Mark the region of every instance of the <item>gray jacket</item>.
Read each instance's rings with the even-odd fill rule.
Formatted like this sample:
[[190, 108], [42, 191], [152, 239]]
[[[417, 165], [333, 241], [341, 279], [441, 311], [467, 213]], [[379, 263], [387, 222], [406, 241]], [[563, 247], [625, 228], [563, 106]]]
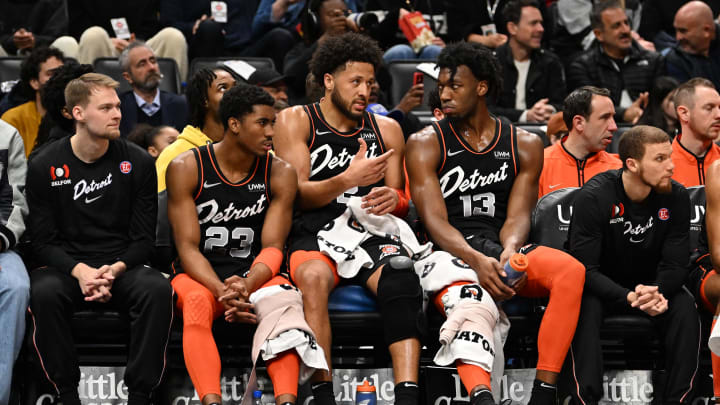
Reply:
[[27, 168], [23, 141], [18, 131], [12, 126], [4, 121], [0, 120], [0, 251], [4, 251], [15, 246], [25, 230], [24, 218], [28, 213], [28, 207], [24, 193]]

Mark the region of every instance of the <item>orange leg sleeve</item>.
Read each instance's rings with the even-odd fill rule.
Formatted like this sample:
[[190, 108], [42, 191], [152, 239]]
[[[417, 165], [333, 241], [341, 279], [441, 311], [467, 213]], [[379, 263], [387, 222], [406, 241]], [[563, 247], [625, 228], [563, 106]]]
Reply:
[[544, 297], [549, 295], [549, 302], [540, 325], [538, 336], [538, 360], [537, 369], [552, 372], [559, 373], [572, 340], [577, 325], [585, 277], [585, 270], [583, 265], [567, 253], [547, 247], [539, 246], [528, 253], [529, 265], [527, 271], [528, 278], [526, 286], [520, 291], [520, 295], [530, 297]]
[[266, 362], [267, 367], [267, 371], [273, 384], [275, 396], [276, 398], [284, 394], [289, 394], [297, 397], [297, 392], [299, 375], [300, 359], [295, 350], [291, 349], [282, 353], [273, 359]]
[[200, 399], [210, 394], [222, 395], [220, 384], [221, 372], [221, 365], [219, 353], [212, 332], [212, 324], [214, 319], [223, 314], [224, 308], [207, 288], [184, 273], [173, 278], [172, 285], [178, 296], [177, 305], [183, 316], [183, 351], [187, 370]]

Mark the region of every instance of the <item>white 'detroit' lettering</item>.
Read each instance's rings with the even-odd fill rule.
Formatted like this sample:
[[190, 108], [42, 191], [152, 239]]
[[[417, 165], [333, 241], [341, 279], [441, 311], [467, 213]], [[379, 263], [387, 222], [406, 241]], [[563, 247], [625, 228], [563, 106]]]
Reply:
[[92, 179], [89, 185], [85, 179], [83, 179], [77, 182], [74, 187], [74, 200], [76, 200], [84, 195], [87, 195], [93, 192], [104, 188], [108, 186], [112, 183], [112, 175], [113, 174], [109, 173], [106, 178], [98, 182]]
[[[316, 174], [326, 168], [333, 169], [337, 167], [341, 168], [346, 167], [355, 155], [348, 152], [346, 148], [343, 148], [339, 154], [333, 156], [332, 149], [329, 144], [325, 144], [312, 151], [311, 156], [311, 170], [310, 177]], [[366, 154], [366, 158], [372, 158], [377, 156], [377, 143], [371, 143], [368, 147]]]
[[230, 221], [239, 219], [258, 214], [264, 211], [265, 207], [263, 203], [267, 200], [264, 193], [259, 198], [256, 203], [250, 206], [242, 208], [236, 208], [232, 202], [224, 209], [220, 210], [217, 202], [213, 199], [200, 204], [196, 207], [199, 219], [199, 224], [204, 224], [208, 222], [217, 223]]
[[[443, 197], [446, 198], [457, 190], [464, 192], [469, 189], [474, 190], [479, 186], [481, 187], [506, 180], [508, 176], [505, 170], [509, 167], [507, 162], [504, 162], [500, 168], [492, 174], [481, 175], [476, 168], [466, 180], [464, 171], [461, 166], [457, 166], [446, 173], [440, 179], [440, 185], [443, 193]], [[454, 182], [450, 182], [454, 179]]]

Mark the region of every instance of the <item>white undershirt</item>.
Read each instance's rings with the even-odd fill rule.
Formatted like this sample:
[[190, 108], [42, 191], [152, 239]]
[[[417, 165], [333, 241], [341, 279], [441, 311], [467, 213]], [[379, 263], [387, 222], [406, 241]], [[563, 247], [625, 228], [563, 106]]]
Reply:
[[526, 92], [525, 92], [528, 73], [530, 64], [529, 58], [527, 61], [521, 62], [514, 60], [514, 64], [518, 72], [518, 78], [516, 84], [516, 90], [515, 109], [524, 111], [527, 109], [526, 96]]

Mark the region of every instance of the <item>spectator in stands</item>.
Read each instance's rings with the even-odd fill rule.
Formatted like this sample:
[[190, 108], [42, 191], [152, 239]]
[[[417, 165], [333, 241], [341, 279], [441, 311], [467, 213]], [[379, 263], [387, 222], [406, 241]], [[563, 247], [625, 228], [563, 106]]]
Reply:
[[[203, 404], [222, 404], [220, 357], [212, 333], [212, 320], [221, 316], [228, 322], [258, 323], [255, 339], [272, 346], [262, 347], [255, 344], [252, 350], [254, 363], [259, 353], [266, 362], [268, 373], [272, 381], [277, 404], [296, 404], [301, 361], [313, 369], [320, 363], [327, 370], [322, 350], [315, 343], [313, 332], [304, 320], [301, 295], [280, 272], [285, 241], [292, 225], [293, 204], [297, 190], [297, 178], [293, 167], [268, 152], [272, 149], [273, 125], [275, 120], [274, 99], [262, 89], [244, 84], [230, 89], [221, 101], [220, 112], [225, 129], [224, 140], [183, 153], [171, 163], [168, 169], [168, 212], [179, 254], [173, 265], [175, 272], [172, 284], [178, 295], [177, 306], [183, 313], [183, 349], [187, 369]], [[274, 352], [266, 349], [289, 341], [289, 336], [268, 339], [262, 336], [263, 330], [278, 335], [283, 327], [299, 341]], [[234, 235], [241, 229], [245, 239], [240, 248], [229, 248], [235, 238], [216, 243], [217, 234]], [[223, 212], [238, 212], [219, 222], [208, 220], [219, 210]], [[279, 309], [283, 314], [279, 320], [273, 320], [268, 314]], [[201, 167], [209, 168], [199, 175]]]
[[41, 122], [36, 140], [31, 153], [28, 157], [29, 161], [41, 150], [44, 145], [58, 139], [70, 136], [75, 133], [75, 125], [71, 113], [67, 110], [64, 93], [65, 88], [70, 81], [83, 75], [94, 71], [91, 65], [79, 65], [75, 63], [69, 63], [57, 68], [50, 79], [44, 85], [41, 90], [41, 102], [46, 109], [46, 113]]
[[[158, 18], [159, 7], [157, 1], [131, 0], [120, 2], [97, 2], [93, 0], [80, 0], [68, 2], [69, 24], [69, 36], [62, 37], [62, 49], [66, 56], [75, 58], [82, 64], [93, 64], [95, 59], [103, 57], [117, 57], [133, 41], [143, 39], [153, 49], [158, 57], [175, 59], [182, 79], [188, 76], [188, 67], [187, 44], [182, 32], [172, 27], [160, 29]], [[126, 19], [130, 37], [126, 39], [119, 38], [114, 28], [111, 19], [122, 18]]]
[[[403, 218], [407, 213], [407, 201], [403, 191], [402, 152], [404, 148], [403, 136], [397, 121], [367, 113], [366, 109], [376, 69], [381, 61], [381, 51], [373, 39], [354, 33], [329, 36], [319, 43], [310, 63], [314, 77], [325, 90], [325, 96], [317, 103], [289, 108], [280, 112], [275, 128], [275, 149], [278, 156], [292, 164], [297, 169], [299, 182], [298, 205], [302, 212], [295, 221], [289, 243], [289, 266], [292, 279], [302, 292], [306, 318], [330, 363], [331, 333], [328, 315], [328, 296], [340, 280], [341, 275], [354, 284], [366, 286], [376, 295], [384, 327], [384, 335], [392, 359], [395, 384], [395, 405], [417, 404], [418, 400], [419, 335], [421, 330], [417, 321], [421, 292], [417, 277], [406, 260], [392, 261], [408, 257], [405, 249], [390, 238], [372, 236], [362, 245], [371, 260], [371, 267], [343, 273], [343, 267], [321, 251], [324, 244], [319, 244], [317, 233], [347, 209], [346, 202], [353, 196], [363, 197], [363, 209], [378, 216], [393, 212]], [[313, 379], [312, 391], [317, 405], [335, 404], [331, 374], [318, 372]], [[331, 156], [344, 156], [332, 164], [328, 164]], [[322, 4], [335, 4], [331, 0]]]
[[634, 123], [640, 118], [647, 103], [648, 91], [652, 88], [654, 79], [658, 76], [662, 68], [660, 56], [656, 53], [642, 49], [632, 38], [629, 22], [622, 4], [617, 0], [610, 0], [596, 4], [590, 17], [597, 43], [581, 55], [570, 65], [567, 76], [568, 88], [573, 89], [588, 85], [608, 88], [616, 110], [615, 120], [619, 122]]
[[[297, 25], [305, 22], [302, 17], [306, 7], [312, 7], [306, 0], [261, 0], [253, 19], [252, 24], [252, 38], [259, 38], [272, 31], [277, 28], [282, 28], [290, 32], [297, 31]], [[345, 3], [350, 11], [355, 12], [359, 11], [356, 0], [347, 0]]]
[[257, 1], [240, 0], [226, 0], [226, 22], [216, 21], [211, 10], [211, 0], [160, 0], [160, 21], [162, 25], [177, 28], [183, 33], [189, 45], [190, 58], [232, 56], [267, 57], [272, 58], [277, 68], [282, 70], [283, 59], [285, 55], [297, 41], [297, 35], [293, 35], [291, 31], [283, 28], [275, 29], [255, 35], [252, 27], [257, 7]]
[[712, 162], [720, 158], [720, 147], [714, 143], [720, 135], [720, 95], [711, 81], [701, 78], [695, 78], [680, 85], [677, 90], [674, 99], [681, 131], [674, 139], [672, 160], [675, 166], [673, 179], [686, 187], [701, 185], [705, 184], [705, 177], [707, 169]]
[[130, 133], [127, 137], [128, 141], [136, 144], [145, 150], [155, 159], [156, 159], [163, 150], [177, 139], [179, 134], [177, 130], [170, 126], [158, 126], [154, 127], [148, 124], [138, 124]]
[[51, 76], [54, 70], [64, 64], [64, 56], [62, 52], [55, 48], [42, 47], [34, 49], [30, 56], [24, 61], [21, 67], [21, 82], [27, 84], [32, 90], [34, 94], [32, 99], [16, 107], [10, 109], [3, 114], [1, 118], [19, 130], [25, 146], [26, 156], [30, 153], [34, 145], [40, 123], [45, 111], [41, 101], [41, 89]]
[[552, 146], [545, 149], [544, 154], [544, 163], [539, 182], [539, 197], [556, 190], [569, 187], [582, 187], [587, 181], [597, 174], [612, 169], [619, 169], [622, 165], [616, 156], [608, 153], [604, 150], [612, 142], [613, 132], [617, 130], [617, 126], [614, 120], [614, 110], [609, 90], [588, 86], [572, 91], [564, 100], [563, 117], [565, 124], [570, 130], [568, 135]]
[[[716, 161], [708, 165], [705, 187], [706, 211], [701, 224], [701, 230], [698, 240], [698, 246], [691, 246], [691, 268], [686, 286], [694, 294], [698, 307], [713, 315], [710, 342], [717, 339], [718, 333], [716, 326], [718, 317], [720, 313], [720, 280], [716, 263], [720, 263], [720, 245], [718, 225], [720, 225], [718, 218], [720, 206], [720, 162]], [[715, 345], [711, 344], [711, 361], [713, 380], [713, 392], [715, 398], [720, 397], [720, 357]]]
[[257, 69], [248, 79], [248, 83], [260, 87], [271, 95], [275, 100], [275, 109], [278, 112], [288, 107], [288, 97], [287, 93], [288, 89], [285, 83], [285, 77], [273, 69]]
[[147, 266], [153, 252], [157, 200], [155, 195], [156, 181], [151, 158], [135, 145], [119, 140], [120, 102], [115, 89], [119, 84], [105, 75], [88, 73], [70, 82], [66, 89], [67, 106], [77, 124], [75, 135], [50, 144], [30, 162], [26, 190], [30, 210], [28, 227], [35, 257], [41, 267], [31, 272], [31, 307], [34, 329], [34, 341], [45, 375], [50, 381], [63, 405], [79, 405], [78, 387], [80, 371], [73, 343], [71, 317], [74, 311], [105, 303], [128, 314], [130, 321], [130, 347], [125, 377], [129, 404], [149, 404], [154, 390], [159, 384], [165, 368], [165, 355], [173, 311], [172, 288], [160, 272]]
[[[662, 1], [646, 1], [642, 2], [642, 14], [638, 33], [643, 37], [650, 41], [654, 42], [656, 47], [659, 52], [676, 46], [676, 30], [674, 26], [674, 20], [679, 9], [689, 1], [685, 0], [664, 0]], [[712, 15], [717, 16], [720, 12], [720, 1], [716, 0], [703, 0], [712, 10]], [[692, 29], [693, 25], [686, 28]]]
[[718, 35], [720, 29], [714, 20], [711, 8], [706, 4], [700, 1], [691, 1], [680, 8], [675, 16], [674, 22], [677, 44], [666, 56], [666, 69], [668, 74], [674, 77], [681, 83], [696, 77], [703, 77], [713, 82], [716, 87], [720, 87], [720, 39]]
[[639, 120], [636, 124], [654, 126], [663, 130], [672, 138], [674, 138], [679, 127], [677, 116], [673, 99], [677, 88], [679, 84], [677, 80], [669, 76], [660, 76], [655, 79], [653, 87], [649, 93], [648, 104]]
[[0, 327], [3, 345], [0, 349], [0, 382], [0, 404], [9, 404], [13, 365], [21, 349], [25, 332], [25, 320], [30, 292], [30, 284], [26, 268], [21, 258], [13, 249], [25, 230], [25, 220], [28, 210], [24, 194], [26, 171], [23, 140], [15, 128], [0, 120], [0, 163], [1, 167], [0, 196], [0, 212], [2, 216], [2, 225], [0, 225]]
[[424, 83], [418, 83], [411, 86], [396, 106], [390, 110], [385, 106], [389, 105], [387, 98], [377, 82], [373, 82], [368, 100], [368, 104], [367, 111], [372, 113], [386, 116], [395, 120], [400, 124], [405, 139], [414, 133], [420, 130], [424, 126], [416, 115], [411, 111], [422, 105], [424, 94]]
[[[440, 37], [436, 35], [431, 44], [425, 45], [417, 52], [407, 43], [396, 44], [385, 51], [383, 55], [383, 60], [386, 65], [395, 60], [419, 59], [424, 60], [435, 60], [437, 56], [445, 45], [445, 43]], [[409, 11], [404, 8], [398, 9], [398, 18], [401, 19], [410, 13]], [[385, 18], [394, 18], [389, 15]]]
[[156, 265], [160, 268], [166, 268], [174, 257], [171, 236], [167, 218], [166, 169], [170, 162], [183, 152], [206, 144], [220, 141], [224, 135], [224, 129], [219, 117], [219, 104], [225, 92], [234, 86], [240, 79], [227, 67], [218, 67], [213, 70], [207, 69], [202, 69], [195, 73], [187, 86], [186, 95], [190, 111], [190, 122], [179, 135], [176, 141], [166, 147], [157, 158], [155, 164], [158, 182], [158, 208], [156, 250]]
[[0, 15], [0, 56], [15, 55], [31, 52], [35, 47], [46, 46], [59, 46], [53, 42], [62, 35], [67, 34], [68, 27], [67, 4], [66, 0], [43, 0], [21, 1], [1, 0], [0, 7], [3, 11]]
[[552, 115], [548, 121], [546, 131], [546, 135], [551, 146], [559, 142], [568, 134], [568, 130], [566, 125], [563, 119], [563, 112], [561, 111]]
[[133, 89], [120, 95], [122, 112], [122, 119], [120, 128], [122, 136], [126, 136], [138, 123], [146, 123], [153, 126], [168, 125], [173, 127], [179, 131], [188, 123], [188, 106], [183, 96], [160, 90], [159, 86], [163, 76], [159, 69], [155, 54], [150, 46], [141, 41], [134, 41], [125, 48], [118, 59], [125, 79]]
[[303, 40], [295, 46], [285, 57], [284, 72], [289, 87], [291, 104], [297, 104], [303, 102], [304, 96], [305, 78], [309, 72], [308, 64], [319, 43], [330, 37], [340, 35], [350, 30], [346, 16], [348, 12], [348, 8], [344, 0], [310, 0], [302, 17], [303, 35]]
[[[584, 278], [583, 266], [566, 253], [543, 246], [527, 245], [531, 215], [538, 196], [537, 186], [543, 163], [542, 142], [539, 137], [505, 123], [489, 114], [486, 101], [500, 90], [499, 65], [488, 48], [464, 42], [447, 46], [438, 57], [439, 74], [438, 89], [444, 113], [447, 117], [409, 138], [405, 159], [412, 197], [424, 227], [435, 246], [459, 258], [476, 272], [481, 286], [497, 301], [508, 299], [516, 295], [539, 297], [549, 296], [549, 303], [543, 317], [538, 336], [538, 364], [529, 405], [555, 404], [557, 393], [556, 383], [576, 326]], [[525, 281], [510, 287], [501, 280], [504, 266], [517, 251], [526, 254], [528, 264]]]
[[602, 357], [599, 332], [603, 317], [613, 314], [632, 314], [649, 320], [658, 332], [664, 347], [667, 380], [661, 394], [664, 403], [680, 404], [688, 400], [697, 369], [700, 338], [700, 324], [693, 298], [683, 287], [688, 272], [690, 205], [687, 189], [670, 179], [673, 173], [672, 147], [668, 135], [658, 128], [638, 125], [623, 134], [619, 144], [619, 153], [624, 169], [605, 172], [590, 179], [575, 197], [569, 233], [569, 250], [587, 269], [580, 318], [571, 349], [571, 357], [577, 390], [571, 390], [575, 403], [596, 404], [603, 398]]
[[494, 49], [507, 42], [507, 34], [505, 22], [501, 12], [510, 0], [482, 0], [469, 2], [463, 1], [446, 2], [447, 14], [448, 36], [449, 41], [462, 41], [476, 42]]
[[551, 52], [540, 48], [544, 30], [542, 15], [535, 0], [511, 0], [504, 6], [503, 13], [509, 35], [508, 42], [496, 48], [495, 54], [502, 67], [503, 79], [503, 88], [497, 101], [491, 100], [490, 110], [495, 114], [504, 116], [514, 122], [547, 122], [550, 116], [560, 108], [565, 94], [565, 86], [563, 68], [559, 58]]

